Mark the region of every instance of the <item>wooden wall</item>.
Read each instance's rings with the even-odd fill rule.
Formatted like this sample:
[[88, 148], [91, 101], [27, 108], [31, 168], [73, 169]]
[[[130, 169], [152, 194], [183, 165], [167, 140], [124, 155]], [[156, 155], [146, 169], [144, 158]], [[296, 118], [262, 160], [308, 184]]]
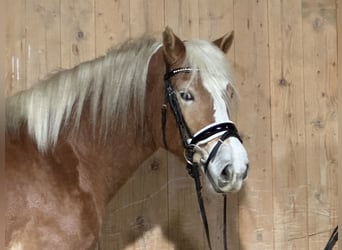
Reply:
[[[231, 30], [235, 30], [235, 43], [227, 56], [232, 60], [236, 74], [236, 81], [240, 94], [240, 107], [235, 120], [242, 134], [250, 159], [250, 173], [248, 181], [241, 192], [229, 195], [228, 214], [230, 249], [238, 250], [273, 249], [322, 249], [337, 221], [337, 91], [337, 2], [332, 0], [120, 0], [6, 0], [6, 60], [5, 64], [6, 78], [5, 90], [8, 95], [31, 86], [49, 72], [68, 67], [103, 54], [114, 44], [149, 32], [159, 36], [167, 24], [183, 39], [197, 38], [214, 39]], [[192, 181], [187, 175], [181, 160], [163, 150], [159, 151], [144, 163], [109, 205], [101, 236], [100, 249], [184, 249], [189, 250], [206, 249], [206, 243], [197, 207]], [[214, 249], [222, 249], [222, 197], [212, 195], [205, 189], [205, 197]]]
[[[337, 1], [338, 6], [337, 7], [337, 31], [338, 37], [337, 35], [338, 47], [338, 82], [342, 83], [342, 62], [341, 64], [342, 56], [342, 0], [338, 0], [340, 1]], [[341, 139], [342, 131], [342, 89], [340, 86], [338, 89], [338, 129], [339, 139], [340, 137]], [[338, 224], [342, 226], [342, 209], [341, 211], [342, 203], [342, 186], [340, 183], [338, 186], [338, 208], [339, 206], [337, 217], [338, 215]], [[339, 169], [338, 177], [340, 181], [342, 178], [342, 140], [340, 139], [338, 141], [338, 152], [339, 156], [338, 161], [338, 171]], [[339, 250], [342, 250], [342, 244], [339, 244]], [[341, 230], [338, 231], [341, 232]]]

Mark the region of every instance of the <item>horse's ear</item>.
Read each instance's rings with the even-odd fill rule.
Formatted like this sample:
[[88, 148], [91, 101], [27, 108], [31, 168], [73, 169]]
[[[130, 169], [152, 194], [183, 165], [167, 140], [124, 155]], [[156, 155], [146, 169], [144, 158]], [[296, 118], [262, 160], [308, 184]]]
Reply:
[[164, 52], [167, 62], [171, 65], [172, 65], [184, 59], [186, 51], [184, 43], [177, 37], [169, 27], [166, 27], [164, 32], [163, 33], [163, 44]]
[[227, 53], [231, 46], [233, 42], [234, 36], [234, 31], [232, 31], [226, 34], [222, 37], [214, 41], [213, 43], [219, 47], [224, 53]]

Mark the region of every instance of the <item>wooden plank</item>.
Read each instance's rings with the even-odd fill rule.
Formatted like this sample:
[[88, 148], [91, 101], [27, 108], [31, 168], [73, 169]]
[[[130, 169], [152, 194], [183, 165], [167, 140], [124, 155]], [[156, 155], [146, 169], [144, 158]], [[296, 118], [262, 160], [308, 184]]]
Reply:
[[76, 0], [72, 1], [66, 0], [61, 0], [61, 23], [62, 27], [61, 32], [61, 59], [63, 68], [70, 68], [80, 63], [95, 58], [95, 30], [94, 7], [94, 0]]
[[178, 35], [184, 40], [189, 39], [195, 39], [199, 37], [199, 0], [190, 0], [186, 1], [178, 0], [165, 0], [165, 24], [171, 27], [174, 31]]
[[323, 249], [329, 237], [327, 232], [333, 229], [337, 222], [337, 185], [338, 181], [337, 174], [337, 118], [336, 114], [337, 108], [337, 66], [336, 21], [336, 6], [335, 1], [319, 1], [303, 1], [303, 37], [304, 72], [305, 96], [306, 150], [306, 156], [308, 187], [308, 229], [310, 249]]
[[[25, 20], [26, 14], [25, 16], [26, 9], [25, 0], [20, 0], [12, 1], [6, 0], [6, 11], [3, 12], [5, 16], [4, 18], [6, 21], [4, 26], [5, 30], [5, 47], [6, 49], [4, 69], [6, 73], [5, 78], [6, 85], [4, 86], [6, 96], [11, 95], [21, 90], [26, 88], [26, 43]], [[13, 18], [14, 15], [17, 18]]]
[[247, 1], [234, 1], [235, 58], [234, 63], [236, 74], [236, 82], [238, 86], [240, 101], [238, 116], [238, 126], [241, 131], [245, 146], [248, 152], [250, 163], [250, 169], [249, 176], [242, 191], [239, 196], [239, 206], [240, 244], [241, 249], [273, 249], [273, 206], [272, 173], [271, 126], [270, 93], [269, 64], [268, 37], [268, 15], [267, 2], [261, 1]]
[[[309, 236], [309, 250], [313, 249], [314, 250], [323, 250], [326, 245], [330, 237], [332, 232], [336, 225], [336, 223], [335, 222], [334, 228], [331, 229], [331, 232], [330, 230], [322, 232], [316, 233], [318, 234], [313, 234]], [[338, 241], [333, 249], [336, 250], [338, 249]]]
[[26, 3], [26, 17], [25, 24], [27, 36], [26, 37], [26, 79], [27, 81], [26, 88], [28, 88], [37, 82], [37, 80], [45, 78], [47, 74], [60, 68], [60, 22], [60, 1], [52, 0], [32, 0]]
[[96, 15], [95, 19], [96, 27], [96, 54], [97, 56], [105, 54], [109, 48], [128, 39], [130, 35], [130, 10], [129, 1], [125, 0], [110, 1], [106, 0], [95, 0], [96, 8]]
[[102, 249], [122, 250], [155, 249], [168, 249], [169, 245], [167, 238], [168, 236], [168, 212], [167, 207], [168, 201], [167, 194], [168, 190], [167, 177], [167, 152], [164, 150], [159, 150], [152, 156], [142, 164], [132, 178], [121, 188], [109, 205], [106, 214], [101, 234], [102, 234], [100, 245]]
[[[338, 126], [339, 124], [338, 131], [339, 136], [338, 147], [338, 176], [339, 180], [342, 180], [342, 141], [341, 137], [342, 133], [342, 88], [340, 83], [342, 82], [342, 0], [337, 0], [337, 40], [338, 44], [337, 48], [338, 56], [338, 80], [339, 84], [338, 91]], [[342, 217], [342, 186], [339, 181], [338, 188], [338, 195], [339, 201], [338, 205], [339, 209], [338, 215], [339, 233], [341, 235]], [[342, 250], [342, 245], [340, 242], [337, 249]]]
[[145, 34], [150, 34], [148, 35], [154, 34], [159, 37], [161, 37], [161, 33], [164, 29], [164, 1], [156, 0], [148, 0], [150, 1], [142, 0], [135, 0], [130, 2], [130, 37], [137, 37], [141, 36]]
[[[199, 0], [199, 37], [206, 40], [213, 41], [234, 29], [234, 21], [233, 19], [234, 15], [233, 1], [221, 1]], [[221, 195], [213, 194], [213, 191], [208, 188], [209, 184], [206, 183], [203, 195], [206, 202], [206, 207], [210, 229], [210, 233], [213, 240], [212, 245], [213, 249], [223, 249], [223, 199]], [[227, 195], [227, 225], [228, 247], [230, 249], [234, 249], [238, 250], [240, 243], [238, 197], [237, 193]], [[234, 60], [234, 48], [231, 48], [227, 56], [233, 64]], [[230, 117], [235, 121], [235, 117]]]
[[[168, 158], [169, 173], [168, 171], [169, 191], [169, 237], [176, 249], [181, 249], [197, 250], [208, 249], [198, 206], [196, 198], [196, 194], [193, 180], [189, 177], [185, 168], [185, 161], [169, 153]], [[184, 1], [178, 0], [167, 0], [165, 3], [165, 24], [172, 28], [175, 33], [182, 39], [195, 39], [199, 37], [199, 0]], [[205, 200], [206, 206], [208, 208], [207, 200]], [[210, 219], [210, 226], [212, 224]]]
[[[199, 0], [199, 37], [205, 39], [213, 41], [222, 36], [226, 33], [232, 31], [234, 27], [234, 15], [233, 0], [221, 1]], [[233, 52], [230, 53], [230, 58], [233, 59]]]
[[[169, 196], [169, 238], [175, 247], [174, 249], [184, 249], [195, 250], [208, 249], [199, 210], [197, 203], [195, 188], [192, 179], [188, 176], [184, 161], [169, 153], [168, 158]], [[204, 201], [207, 209], [208, 207], [208, 203], [206, 198]], [[208, 218], [210, 225], [212, 225], [212, 220]], [[203, 185], [206, 185], [204, 179], [202, 179]]]
[[267, 6], [257, 1], [252, 3], [243, 1], [236, 4], [234, 13], [235, 19], [236, 40], [235, 53], [236, 60], [235, 64], [238, 74], [237, 82], [239, 86], [241, 98], [241, 104], [239, 110], [239, 124], [242, 123], [242, 128], [244, 140], [249, 154], [251, 169], [247, 184], [241, 198], [242, 202], [240, 206], [241, 243], [244, 248], [251, 249], [255, 248], [262, 249], [272, 249], [273, 241], [270, 222], [268, 219], [272, 213], [272, 174], [270, 138], [270, 122], [269, 95], [268, 62], [267, 39], [268, 34], [267, 25]]
[[270, 61], [271, 107], [273, 178], [274, 239], [274, 249], [308, 249], [307, 218], [307, 170], [305, 152], [305, 134], [304, 107], [303, 64], [302, 16], [301, 15], [302, 9], [301, 2], [293, 0], [286, 1], [277, 0], [268, 2]]

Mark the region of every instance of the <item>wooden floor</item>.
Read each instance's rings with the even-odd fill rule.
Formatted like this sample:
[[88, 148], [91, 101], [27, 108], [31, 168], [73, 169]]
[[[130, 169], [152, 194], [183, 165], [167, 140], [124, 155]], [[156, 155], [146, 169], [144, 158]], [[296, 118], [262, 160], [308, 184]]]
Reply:
[[[337, 33], [337, 17], [341, 21], [341, 10], [337, 11], [337, 1], [329, 0], [166, 0], [6, 0], [5, 25], [6, 60], [5, 64], [6, 78], [5, 92], [9, 95], [31, 86], [50, 72], [69, 67], [103, 54], [113, 45], [126, 39], [148, 33], [161, 37], [162, 31], [167, 24], [183, 39], [197, 38], [214, 39], [231, 30], [235, 32], [233, 48], [228, 54], [236, 73], [235, 78], [240, 97], [239, 109], [234, 119], [241, 133], [250, 158], [250, 173], [248, 181], [241, 192], [229, 195], [228, 209], [229, 237], [230, 249], [238, 250], [299, 249], [321, 250], [337, 222], [338, 192], [338, 121], [337, 117], [338, 89], [338, 74], [337, 41], [341, 41], [341, 27]], [[101, 236], [101, 249], [182, 249], [191, 250], [206, 249], [206, 243], [197, 207], [192, 180], [187, 176], [183, 161], [161, 149], [143, 164], [131, 179], [113, 200], [108, 210]], [[214, 240], [214, 249], [222, 249], [222, 197], [212, 195], [209, 190], [205, 190], [205, 199], [209, 216], [210, 229]]]

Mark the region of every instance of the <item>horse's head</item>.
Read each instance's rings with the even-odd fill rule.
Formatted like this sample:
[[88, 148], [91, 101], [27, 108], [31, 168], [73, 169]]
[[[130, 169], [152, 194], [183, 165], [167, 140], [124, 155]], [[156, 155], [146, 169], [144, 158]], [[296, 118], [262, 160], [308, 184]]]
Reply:
[[[229, 105], [230, 97], [228, 93], [229, 88], [234, 89], [228, 63], [224, 53], [228, 51], [234, 35], [228, 34], [212, 43], [200, 40], [183, 42], [167, 27], [163, 35], [163, 52], [167, 70], [165, 77], [165, 102], [173, 112], [176, 122], [181, 135], [182, 144], [185, 149], [185, 158], [191, 164], [198, 164], [206, 174], [216, 192], [238, 191], [247, 175], [248, 165], [248, 160], [246, 151], [235, 127], [229, 116]], [[180, 153], [176, 147], [179, 147], [179, 137], [176, 133], [171, 134], [168, 130], [170, 126], [167, 120], [165, 141], [171, 151]]]

